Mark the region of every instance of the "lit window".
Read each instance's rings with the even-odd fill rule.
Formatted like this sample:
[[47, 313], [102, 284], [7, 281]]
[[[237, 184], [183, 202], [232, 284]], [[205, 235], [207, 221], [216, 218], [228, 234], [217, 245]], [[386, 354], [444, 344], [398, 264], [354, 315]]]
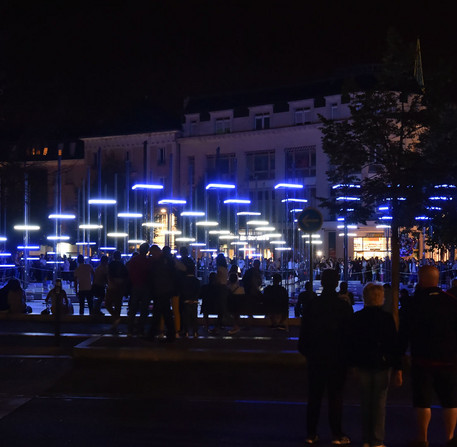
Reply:
[[316, 146], [301, 146], [303, 147], [290, 148], [286, 148], [286, 174], [287, 178], [315, 177], [316, 173]]

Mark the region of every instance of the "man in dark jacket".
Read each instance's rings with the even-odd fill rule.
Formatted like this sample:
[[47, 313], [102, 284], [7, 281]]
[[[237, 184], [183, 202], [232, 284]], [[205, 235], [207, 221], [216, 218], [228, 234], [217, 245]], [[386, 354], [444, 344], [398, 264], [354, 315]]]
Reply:
[[343, 391], [347, 369], [347, 350], [346, 341], [350, 322], [353, 312], [352, 307], [345, 301], [339, 298], [336, 289], [338, 282], [338, 271], [331, 269], [322, 271], [321, 280], [323, 290], [320, 296], [310, 302], [303, 316], [299, 341], [299, 351], [306, 357], [308, 366], [308, 383], [309, 387], [307, 419], [307, 426], [308, 436], [305, 441], [306, 444], [314, 444], [319, 441], [317, 429], [322, 398], [327, 387], [329, 409], [329, 422], [333, 437], [332, 444], [337, 445], [348, 445], [352, 441], [344, 434], [342, 427]]
[[428, 265], [419, 268], [419, 282], [413, 298], [410, 302], [400, 324], [400, 335], [405, 353], [409, 344], [412, 363], [411, 370], [411, 376], [413, 395], [413, 405], [416, 411], [418, 426], [417, 439], [411, 445], [422, 447], [428, 447], [428, 428], [431, 417], [432, 394], [436, 393], [443, 408], [443, 415], [447, 442], [447, 446], [457, 446], [457, 440], [454, 436], [457, 420], [457, 299], [451, 295], [445, 293], [438, 287], [439, 279], [439, 271], [436, 267]]
[[161, 251], [157, 245], [152, 245], [150, 250], [151, 260], [151, 269], [150, 273], [152, 282], [153, 310], [149, 337], [154, 338], [157, 334], [161, 317], [163, 317], [166, 328], [166, 339], [160, 339], [163, 341], [170, 342], [174, 342], [176, 338], [176, 334], [171, 306], [171, 300], [173, 296], [177, 295], [177, 278], [174, 263], [170, 253], [170, 249], [167, 245]]
[[388, 388], [392, 369], [394, 370], [394, 383], [399, 387], [402, 383], [401, 352], [398, 340], [397, 330], [391, 313], [387, 312], [382, 309], [384, 302], [384, 289], [381, 285], [370, 283], [363, 290], [365, 308], [355, 313], [352, 319], [349, 341], [350, 358], [351, 366], [357, 366], [361, 392], [362, 432], [363, 447], [384, 446], [385, 426], [385, 411]]

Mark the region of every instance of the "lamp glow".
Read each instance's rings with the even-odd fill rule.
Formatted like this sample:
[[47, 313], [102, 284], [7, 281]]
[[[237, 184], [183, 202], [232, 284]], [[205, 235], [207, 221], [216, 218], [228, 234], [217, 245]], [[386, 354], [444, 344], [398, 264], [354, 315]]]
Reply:
[[186, 200], [178, 199], [163, 199], [158, 202], [159, 205], [170, 204], [186, 204], [187, 202]]
[[27, 245], [25, 246], [21, 245], [16, 247], [18, 248], [16, 249], [23, 250], [39, 250], [40, 248], [40, 246], [36, 245]]
[[164, 230], [161, 232], [165, 235], [181, 235], [182, 233], [181, 231], [177, 230]]
[[96, 205], [113, 205], [117, 203], [118, 202], [114, 199], [89, 199], [88, 202], [91, 206], [91, 204]]
[[123, 218], [141, 218], [144, 216], [140, 213], [122, 212], [120, 214], [119, 212], [117, 216]]
[[228, 199], [223, 201], [224, 204], [251, 204], [251, 200], [245, 199]]
[[274, 189], [303, 189], [304, 187], [305, 186], [300, 184], [284, 183], [277, 183], [279, 184], [275, 185]]
[[15, 230], [22, 231], [35, 231], [40, 230], [40, 226], [36, 225], [16, 225], [13, 227]]
[[106, 234], [108, 235], [106, 236], [110, 237], [117, 238], [123, 238], [128, 237], [128, 233], [118, 232], [110, 232]]
[[197, 211], [182, 211], [180, 215], [184, 217], [200, 217], [205, 216], [205, 212]]
[[75, 219], [76, 217], [76, 215], [72, 214], [51, 214], [47, 217], [50, 219], [69, 219], [67, 220]]
[[132, 186], [132, 190], [142, 189], [155, 190], [161, 190], [164, 188], [163, 185], [155, 184], [136, 184]]
[[142, 226], [149, 227], [157, 228], [161, 228], [165, 226], [165, 224], [154, 222], [145, 222], [147, 223], [142, 223]]
[[261, 214], [260, 212], [244, 211], [242, 212], [238, 212], [237, 215], [240, 216], [261, 216]]
[[280, 201], [283, 203], [291, 202], [300, 203], [306, 203], [309, 201], [306, 199], [301, 199], [291, 198], [287, 198]]
[[195, 242], [196, 240], [195, 238], [185, 237], [179, 237], [181, 238], [176, 238], [175, 241], [178, 242]]
[[70, 236], [60, 235], [62, 236], [56, 235], [49, 235], [51, 236], [47, 236], [48, 241], [49, 240], [53, 240], [57, 241], [59, 240], [63, 241], [70, 240]]
[[132, 244], [141, 244], [147, 242], [144, 240], [132, 239], [127, 241], [129, 242], [127, 243]]
[[219, 224], [218, 222], [212, 221], [200, 221], [196, 222], [197, 227], [198, 226], [202, 226], [211, 227], [218, 226]]
[[252, 225], [265, 226], [269, 225], [269, 223], [268, 221], [260, 220], [253, 220], [245, 222], [248, 225]]
[[102, 225], [92, 224], [81, 224], [80, 226], [79, 224], [79, 229], [84, 229], [88, 230], [95, 229], [102, 229], [103, 227]]
[[233, 184], [229, 184], [215, 183], [211, 183], [206, 186], [206, 190], [213, 189], [234, 189], [237, 187]]

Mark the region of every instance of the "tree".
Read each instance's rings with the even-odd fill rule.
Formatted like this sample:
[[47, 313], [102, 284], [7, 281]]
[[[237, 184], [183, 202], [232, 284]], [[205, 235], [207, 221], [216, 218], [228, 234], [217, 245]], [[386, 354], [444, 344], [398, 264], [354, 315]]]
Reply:
[[[402, 64], [389, 64], [380, 75], [373, 86], [363, 91], [350, 91], [350, 118], [338, 122], [322, 117], [323, 149], [329, 158], [330, 164], [328, 179], [333, 184], [349, 185], [354, 184], [359, 185], [359, 203], [352, 208], [350, 219], [354, 222], [366, 223], [368, 219], [376, 219], [375, 211], [378, 206], [384, 205], [390, 209], [392, 268], [392, 286], [396, 311], [398, 306], [400, 250], [399, 240], [401, 228], [413, 226], [423, 203], [422, 173], [423, 159], [422, 152], [417, 144], [424, 129], [422, 121], [422, 93], [411, 87], [411, 80], [402, 78]], [[323, 205], [336, 210], [340, 206], [335, 197], [324, 201]], [[396, 79], [396, 84], [389, 83], [390, 79]]]
[[455, 249], [457, 245], [457, 234], [455, 230], [457, 223], [457, 212], [456, 208], [457, 194], [457, 159], [455, 155], [457, 147], [457, 93], [455, 85], [454, 76], [448, 72], [447, 67], [438, 67], [426, 90], [425, 101], [428, 127], [421, 137], [421, 146], [429, 167], [424, 178], [427, 188], [427, 194], [429, 201], [423, 213], [430, 219], [425, 221], [425, 225], [429, 230], [427, 240], [432, 249], [450, 250], [451, 258], [455, 258]]

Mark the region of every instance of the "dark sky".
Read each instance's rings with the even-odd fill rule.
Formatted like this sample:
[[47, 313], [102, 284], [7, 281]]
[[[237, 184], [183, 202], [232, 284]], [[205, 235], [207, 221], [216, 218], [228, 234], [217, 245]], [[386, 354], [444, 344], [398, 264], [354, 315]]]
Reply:
[[39, 131], [62, 134], [68, 132], [84, 133], [98, 120], [115, 116], [145, 100], [173, 113], [179, 112], [185, 96], [302, 82], [314, 76], [327, 75], [340, 67], [363, 63], [379, 62], [384, 49], [387, 30], [392, 27], [408, 42], [414, 42], [420, 35], [425, 75], [428, 69], [444, 61], [457, 67], [456, 34], [452, 2], [432, 2], [403, 0], [354, 2], [338, 0], [328, 1], [271, 1], [243, 0], [175, 1], [171, 0], [83, 2], [53, 1], [13, 1], [0, 1], [0, 74], [3, 78], [3, 95], [0, 99], [5, 121], [11, 123], [10, 127], [31, 133]]

